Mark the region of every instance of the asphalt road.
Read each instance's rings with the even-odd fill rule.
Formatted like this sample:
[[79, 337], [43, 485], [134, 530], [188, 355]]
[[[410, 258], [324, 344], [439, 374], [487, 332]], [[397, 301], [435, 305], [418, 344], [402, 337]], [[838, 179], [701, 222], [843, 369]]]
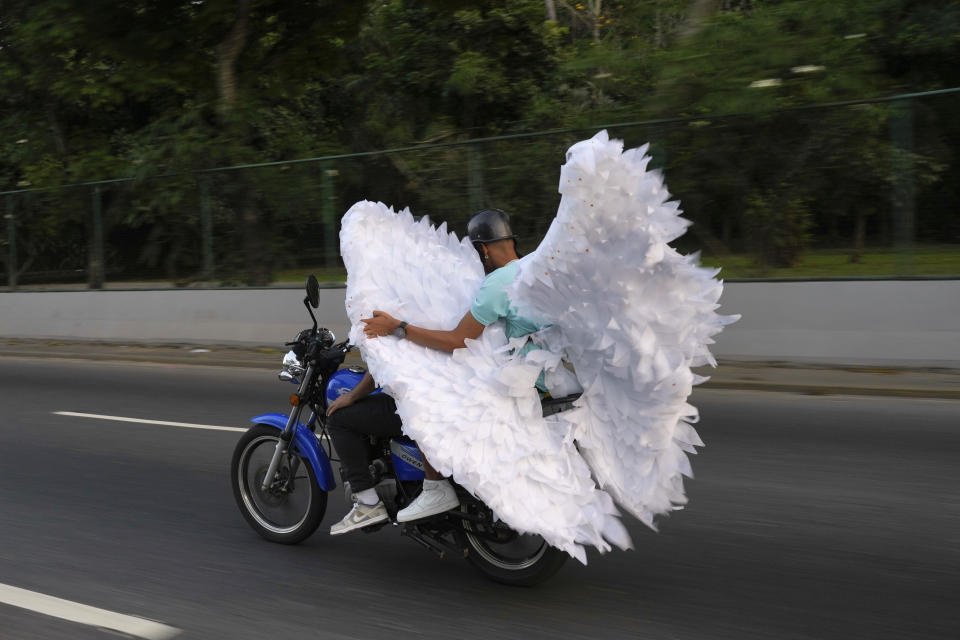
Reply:
[[[183, 631], [177, 638], [369, 638], [393, 633], [428, 638], [865, 638], [955, 638], [960, 636], [960, 463], [960, 401], [810, 396], [755, 392], [699, 391], [692, 397], [704, 417], [698, 429], [708, 445], [693, 462], [697, 479], [688, 483], [689, 507], [662, 522], [659, 534], [631, 522], [636, 551], [591, 555], [589, 567], [570, 561], [552, 581], [534, 589], [507, 588], [487, 581], [462, 560], [440, 560], [392, 530], [330, 538], [324, 531], [347, 510], [340, 491], [333, 492], [324, 525], [311, 539], [294, 548], [266, 543], [250, 530], [234, 505], [228, 478], [229, 459], [238, 433], [103, 421], [54, 415], [57, 410], [241, 427], [256, 413], [282, 411], [289, 390], [264, 371], [182, 366], [36, 361], [0, 357], [0, 583], [166, 624]], [[0, 639], [109, 639], [117, 634], [0, 604]]]

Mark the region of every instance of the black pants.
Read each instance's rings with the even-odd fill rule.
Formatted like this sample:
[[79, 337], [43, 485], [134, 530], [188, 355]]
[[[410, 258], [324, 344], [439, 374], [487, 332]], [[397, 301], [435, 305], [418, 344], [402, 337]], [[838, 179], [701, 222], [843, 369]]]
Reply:
[[350, 483], [351, 490], [355, 493], [373, 487], [373, 480], [369, 472], [370, 450], [369, 436], [398, 436], [402, 434], [400, 417], [396, 414], [396, 406], [394, 400], [384, 393], [368, 396], [352, 405], [338, 410], [327, 418], [327, 428], [342, 466], [344, 479]]

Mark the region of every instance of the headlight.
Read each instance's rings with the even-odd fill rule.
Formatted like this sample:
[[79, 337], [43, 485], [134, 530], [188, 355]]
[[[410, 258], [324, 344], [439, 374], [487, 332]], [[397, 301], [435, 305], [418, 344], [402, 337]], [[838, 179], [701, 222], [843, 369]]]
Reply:
[[293, 350], [286, 352], [282, 362], [282, 369], [278, 376], [281, 381], [288, 381], [299, 385], [299, 378], [303, 375], [305, 368], [297, 357]]

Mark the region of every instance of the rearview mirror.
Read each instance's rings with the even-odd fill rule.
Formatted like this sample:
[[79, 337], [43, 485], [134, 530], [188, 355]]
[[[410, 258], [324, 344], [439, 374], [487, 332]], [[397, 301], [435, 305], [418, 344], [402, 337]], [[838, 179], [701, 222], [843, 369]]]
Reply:
[[319, 284], [315, 276], [311, 274], [306, 278], [306, 289], [307, 295], [310, 305], [314, 308], [318, 308], [319, 304]]

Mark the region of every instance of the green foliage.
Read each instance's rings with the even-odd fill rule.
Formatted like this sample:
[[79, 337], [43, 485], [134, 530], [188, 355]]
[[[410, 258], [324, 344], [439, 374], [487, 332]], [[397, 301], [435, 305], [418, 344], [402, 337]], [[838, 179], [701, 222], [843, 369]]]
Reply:
[[[705, 23], [699, 31], [660, 54], [662, 72], [656, 92], [647, 103], [648, 115], [683, 114], [700, 118], [669, 135], [669, 183], [683, 195], [688, 215], [700, 224], [692, 231], [707, 243], [721, 237], [715, 248], [721, 251], [753, 247], [762, 265], [787, 265], [796, 263], [808, 226], [825, 245], [854, 239], [855, 251], [862, 250], [863, 237], [852, 229], [890, 230], [891, 221], [876, 218], [890, 214], [895, 167], [891, 159], [899, 152], [890, 134], [898, 115], [885, 105], [866, 105], [810, 111], [788, 111], [795, 107], [887, 95], [904, 88], [890, 72], [891, 61], [900, 57], [886, 36], [896, 8], [912, 4], [893, 0], [862, 0], [840, 3], [823, 0], [751, 2], [749, 10], [721, 13]], [[899, 166], [924, 168], [908, 179], [931, 185], [941, 178], [950, 152], [928, 140], [905, 152], [910, 158]], [[802, 209], [786, 203], [807, 203], [808, 211], [796, 219], [810, 221], [797, 227], [783, 214]], [[783, 224], [782, 236], [798, 241], [777, 240], [773, 230]], [[746, 114], [750, 117], [718, 118], [725, 114]]]
[[795, 278], [799, 279], [849, 277], [893, 277], [906, 275], [921, 276], [955, 276], [960, 273], [960, 253], [955, 245], [922, 245], [910, 250], [896, 250], [870, 247], [863, 252], [859, 261], [851, 263], [846, 250], [812, 249], [804, 253], [795, 264], [789, 267], [766, 267], [761, 269], [751, 254], [736, 254], [704, 257], [703, 265], [722, 268], [720, 276], [725, 279], [754, 278]]
[[789, 195], [792, 190], [786, 185], [780, 185], [781, 188], [773, 192], [754, 194], [747, 199], [744, 218], [748, 241], [758, 267], [762, 272], [771, 267], [791, 267], [796, 265], [802, 253], [807, 247], [810, 237], [811, 217], [805, 202]]
[[473, 8], [450, 12], [402, 0], [395, 0], [373, 7], [356, 43], [348, 49], [356, 64], [344, 82], [348, 99], [365, 115], [356, 122], [363, 131], [353, 133], [375, 146], [385, 147], [405, 145], [443, 135], [472, 136], [487, 135], [508, 129], [527, 115], [531, 104], [548, 85], [558, 56], [555, 32], [543, 22], [542, 3], [533, 0], [476, 3]]
[[[511, 210], [528, 249], [544, 232], [557, 203], [556, 172], [566, 146], [602, 123], [691, 116], [678, 123], [612, 131], [634, 145], [651, 140], [654, 157], [695, 224], [681, 246], [718, 255], [749, 252], [762, 270], [803, 264], [805, 251], [844, 245], [857, 260], [872, 243], [890, 245], [911, 224], [923, 241], [960, 242], [960, 123], [957, 99], [917, 101], [909, 113], [891, 105], [873, 104], [818, 110], [791, 110], [798, 107], [960, 85], [960, 4], [946, 0], [730, 0], [716, 4], [682, 0], [555, 0], [557, 20], [548, 20], [544, 0], [411, 0], [290, 2], [283, 0], [87, 0], [5, 1], [0, 21], [0, 186], [9, 190], [124, 176], [135, 181], [102, 187], [109, 267], [123, 276], [164, 277], [183, 282], [201, 277], [203, 212], [214, 221], [216, 277], [228, 282], [267, 283], [273, 269], [294, 269], [298, 257], [322, 263], [325, 247], [336, 241], [332, 219], [359, 198], [380, 199], [461, 226], [472, 209], [490, 204]], [[83, 270], [90, 259], [90, 190], [78, 188], [16, 197], [20, 270]], [[216, 174], [195, 173], [213, 167], [384, 149], [565, 127], [584, 127], [581, 133], [431, 149], [316, 165], [289, 165]]]
[[[7, 187], [52, 185], [119, 176], [143, 179], [159, 174], [310, 155], [335, 136], [311, 125], [311, 109], [302, 109], [306, 95], [345, 63], [344, 43], [356, 32], [365, 9], [364, 2], [329, 0], [304, 4], [265, 0], [155, 3], [146, 1], [69, 3], [59, 0], [11, 4], [0, 25], [0, 88], [7, 97], [0, 122], [5, 137], [29, 141], [9, 156], [2, 172]], [[108, 188], [104, 200], [107, 229], [123, 224], [130, 239], [144, 245], [138, 259], [150, 270], [163, 263], [170, 275], [197, 267], [196, 242], [201, 204], [194, 178], [131, 188]], [[248, 172], [212, 186], [210, 196], [219, 228], [234, 226], [236, 233], [223, 235], [222, 265], [229, 267], [229, 256], [246, 255], [236, 262], [245, 282], [269, 283], [269, 268], [288, 245], [283, 235], [273, 236], [268, 230], [306, 212], [284, 206], [276, 195], [279, 184], [308, 196], [317, 181], [310, 175], [296, 180], [266, 181]], [[74, 192], [77, 197], [62, 207], [50, 201], [24, 218], [24, 230], [50, 215], [64, 224], [87, 225], [89, 196]], [[238, 27], [238, 6], [249, 7], [233, 60], [226, 51]]]

